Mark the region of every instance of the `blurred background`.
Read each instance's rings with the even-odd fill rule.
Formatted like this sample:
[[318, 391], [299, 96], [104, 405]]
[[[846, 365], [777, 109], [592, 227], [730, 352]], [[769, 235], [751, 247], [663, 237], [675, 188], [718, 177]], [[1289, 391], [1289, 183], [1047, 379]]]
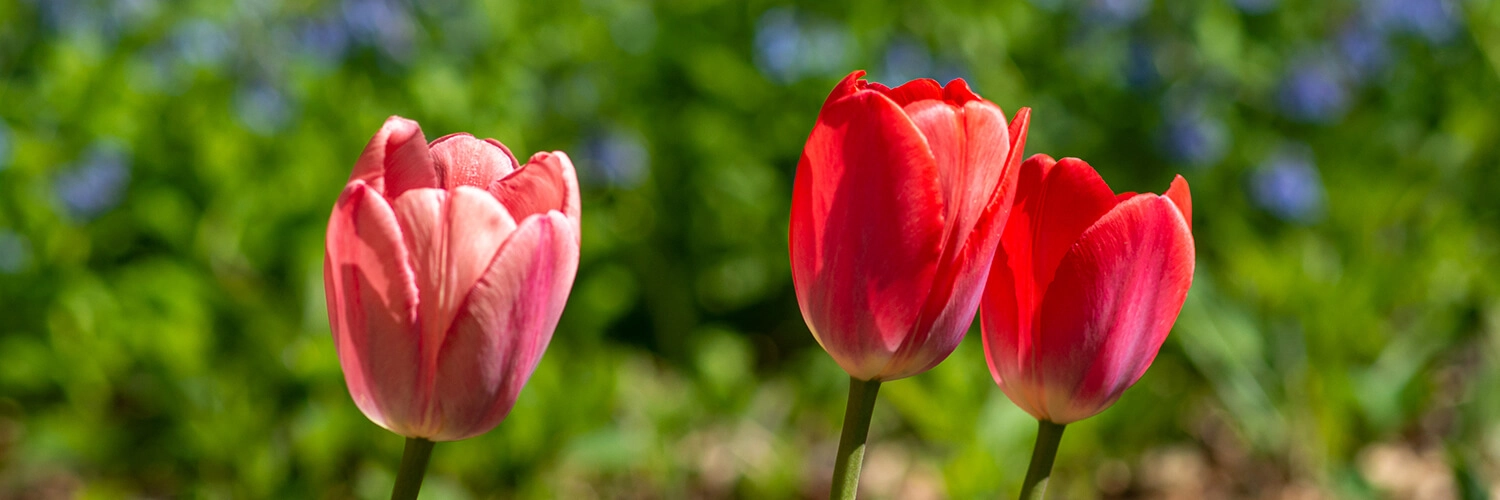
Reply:
[[[486, 436], [436, 447], [424, 498], [816, 498], [826, 494], [848, 380], [807, 333], [788, 277], [786, 222], [794, 166], [824, 98], [841, 76], [863, 67], [876, 82], [962, 78], [1009, 113], [1024, 105], [1035, 109], [1027, 152], [1086, 158], [1116, 190], [1162, 191], [1176, 172], [1193, 185], [1198, 263], [1195, 284], [1177, 324], [1150, 372], [1109, 411], [1068, 427], [1051, 490], [1056, 498], [1489, 498], [1500, 487], [1500, 3], [1472, 0], [1276, 1], [1067, 0], [914, 2], [623, 1], [165, 0], [0, 0], [0, 465], [0, 498], [383, 498], [389, 494], [403, 440], [365, 420], [348, 397], [329, 333], [320, 271], [327, 216], [365, 142], [392, 113], [419, 120], [430, 138], [461, 130], [503, 141], [523, 157], [537, 150], [566, 150], [578, 165], [584, 199], [582, 262], [575, 288], [550, 348], [508, 419]], [[973, 333], [949, 360], [930, 372], [882, 387], [863, 479], [865, 498], [990, 498], [1016, 495], [1036, 428], [993, 384]]]

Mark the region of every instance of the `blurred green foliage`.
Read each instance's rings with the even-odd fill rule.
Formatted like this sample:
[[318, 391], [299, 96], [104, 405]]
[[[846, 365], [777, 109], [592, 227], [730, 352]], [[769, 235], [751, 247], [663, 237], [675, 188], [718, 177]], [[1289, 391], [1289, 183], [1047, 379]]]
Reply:
[[[578, 281], [549, 351], [508, 419], [484, 437], [437, 446], [424, 498], [816, 498], [827, 490], [847, 379], [806, 332], [790, 285], [785, 240], [790, 184], [802, 144], [832, 83], [858, 67], [880, 82], [961, 77], [1003, 109], [1034, 108], [1028, 151], [1085, 158], [1118, 190], [1162, 191], [1174, 173], [1186, 175], [1195, 194], [1196, 282], [1176, 328], [1150, 371], [1113, 409], [1068, 428], [1052, 487], [1054, 497], [1483, 498], [1500, 488], [1500, 253], [1500, 5], [1482, 0], [1371, 0], [1364, 2], [1077, 0], [910, 2], [562, 1], [238, 0], [0, 0], [0, 340], [0, 497], [380, 498], [388, 494], [403, 440], [365, 420], [348, 398], [328, 331], [320, 265], [326, 217], [364, 143], [390, 114], [417, 119], [431, 138], [459, 130], [502, 140], [522, 157], [536, 150], [568, 150], [584, 182], [584, 247]], [[994, 387], [973, 334], [948, 361], [926, 374], [884, 385], [863, 482], [867, 498], [992, 498], [1017, 492], [1036, 427]]]

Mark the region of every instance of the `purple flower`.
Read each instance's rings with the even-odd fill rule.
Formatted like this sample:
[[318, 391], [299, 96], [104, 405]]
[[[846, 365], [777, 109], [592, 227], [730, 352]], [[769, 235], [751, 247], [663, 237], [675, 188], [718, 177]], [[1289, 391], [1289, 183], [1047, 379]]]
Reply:
[[269, 135], [279, 130], [289, 122], [292, 116], [293, 109], [284, 94], [274, 86], [261, 82], [241, 86], [236, 93], [234, 101], [235, 110], [238, 118], [248, 129], [262, 135]]
[[1092, 0], [1086, 17], [1108, 25], [1119, 26], [1131, 24], [1139, 19], [1149, 12], [1152, 3], [1147, 0]]
[[1304, 145], [1299, 144], [1282, 147], [1267, 158], [1252, 175], [1250, 182], [1251, 195], [1255, 204], [1279, 218], [1291, 222], [1306, 224], [1315, 222], [1323, 218], [1326, 193], [1310, 150]]
[[68, 215], [76, 219], [85, 220], [91, 219], [112, 209], [121, 201], [130, 177], [127, 153], [116, 144], [102, 141], [90, 147], [81, 164], [60, 173], [54, 180], [54, 191]]
[[840, 73], [847, 64], [852, 43], [849, 33], [842, 25], [830, 22], [803, 22], [794, 9], [781, 7], [767, 10], [758, 21], [754, 40], [755, 50], [755, 61], [762, 73], [779, 83], [789, 83], [807, 75]]
[[582, 149], [586, 161], [579, 165], [591, 174], [581, 177], [585, 182], [596, 183], [615, 188], [629, 189], [639, 186], [645, 179], [649, 170], [649, 152], [640, 137], [633, 131], [615, 128], [611, 128], [596, 133], [587, 139]]
[[1162, 137], [1164, 148], [1171, 159], [1178, 162], [1198, 167], [1212, 166], [1222, 159], [1229, 143], [1229, 133], [1223, 121], [1208, 115], [1198, 108], [1183, 112], [1169, 113], [1163, 128]]
[[1263, 14], [1268, 13], [1276, 9], [1279, 3], [1278, 0], [1234, 0], [1234, 5], [1241, 11], [1248, 14]]
[[387, 56], [399, 61], [406, 61], [415, 50], [414, 44], [417, 27], [411, 18], [411, 14], [405, 4], [389, 0], [345, 0], [342, 5], [342, 16], [348, 28], [351, 37], [365, 44], [376, 47]]
[[1279, 90], [1278, 101], [1283, 111], [1290, 117], [1300, 121], [1312, 123], [1331, 123], [1340, 120], [1346, 112], [1349, 98], [1345, 83], [1342, 78], [1337, 66], [1322, 58], [1304, 61], [1294, 64], [1282, 82]]
[[1366, 5], [1375, 25], [1388, 30], [1416, 34], [1433, 43], [1444, 43], [1452, 39], [1458, 30], [1459, 21], [1454, 14], [1454, 7], [1448, 0], [1370, 0]]
[[3, 120], [0, 120], [0, 170], [4, 170], [9, 165], [11, 158], [11, 132]]
[[1390, 56], [1385, 38], [1378, 32], [1360, 23], [1351, 23], [1338, 33], [1335, 43], [1349, 73], [1359, 80], [1368, 80], [1385, 68]]

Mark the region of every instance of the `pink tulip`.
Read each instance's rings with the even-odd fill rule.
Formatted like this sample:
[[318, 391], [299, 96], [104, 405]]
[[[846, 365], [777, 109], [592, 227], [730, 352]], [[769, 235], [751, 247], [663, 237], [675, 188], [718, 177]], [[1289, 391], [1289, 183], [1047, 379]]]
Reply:
[[999, 107], [973, 93], [962, 79], [943, 86], [930, 79], [915, 80], [894, 89], [860, 79], [864, 71], [853, 72], [837, 85], [824, 104], [798, 164], [792, 198], [789, 241], [793, 280], [803, 317], [818, 342], [855, 380], [894, 380], [927, 371], [952, 353], [973, 321], [984, 282], [1011, 205], [1030, 110], [1022, 109], [1009, 124]]
[[992, 267], [981, 310], [984, 347], [993, 378], [1012, 401], [1041, 421], [1064, 425], [1096, 414], [1113, 404], [1151, 365], [1182, 307], [1193, 277], [1195, 249], [1191, 229], [1191, 201], [1187, 182], [1178, 175], [1164, 195], [1127, 193], [1115, 194], [1088, 164], [1072, 157], [1057, 161], [1039, 154], [1022, 164], [1014, 205]]
[[366, 146], [329, 219], [324, 274], [331, 327], [347, 386], [359, 409], [375, 423], [400, 435], [437, 441], [457, 440], [485, 433], [505, 418], [546, 348], [566, 302], [577, 269], [580, 243], [578, 188], [574, 168], [564, 152], [538, 153], [522, 166], [504, 145], [492, 139], [480, 140], [463, 133], [444, 136], [428, 144], [417, 122], [392, 116]]

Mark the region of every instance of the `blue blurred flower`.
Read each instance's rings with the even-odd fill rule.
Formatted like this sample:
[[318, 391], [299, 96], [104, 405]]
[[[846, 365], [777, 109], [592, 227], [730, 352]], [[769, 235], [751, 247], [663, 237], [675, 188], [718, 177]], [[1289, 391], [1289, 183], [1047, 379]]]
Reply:
[[0, 228], [0, 273], [7, 274], [14, 274], [20, 272], [29, 264], [31, 256], [30, 244], [27, 238], [8, 229]]
[[755, 62], [763, 74], [780, 83], [789, 83], [804, 76], [824, 74], [841, 74], [846, 71], [852, 43], [851, 36], [842, 25], [831, 22], [802, 22], [795, 10], [787, 7], [780, 7], [766, 10], [757, 23], [755, 37]]
[[797, 76], [797, 61], [801, 45], [801, 32], [795, 18], [795, 13], [791, 8], [781, 7], [767, 10], [761, 17], [757, 24], [754, 42], [756, 50], [756, 61], [762, 72], [781, 82], [789, 82]]
[[884, 70], [879, 80], [889, 86], [894, 87], [915, 79], [932, 77], [933, 63], [932, 58], [925, 45], [909, 38], [902, 37], [893, 41], [887, 49], [884, 58]]
[[1089, 19], [1109, 25], [1119, 26], [1133, 23], [1149, 12], [1152, 3], [1147, 0], [1092, 0], [1085, 16]]
[[334, 67], [343, 59], [351, 42], [349, 32], [341, 21], [324, 19], [302, 22], [298, 28], [296, 40], [302, 54], [309, 55], [315, 64], [322, 68]]
[[1218, 163], [1223, 157], [1229, 144], [1230, 133], [1223, 121], [1207, 114], [1195, 107], [1187, 111], [1169, 112], [1163, 127], [1162, 135], [1163, 145], [1169, 157], [1175, 161], [1197, 167], [1207, 167]]
[[11, 159], [11, 131], [2, 119], [0, 122], [0, 170], [6, 169], [10, 163]]
[[399, 61], [404, 61], [412, 55], [417, 28], [406, 5], [392, 0], [344, 0], [342, 7], [342, 15], [352, 37], [365, 44], [376, 47], [388, 56]]
[[1132, 39], [1128, 47], [1128, 53], [1123, 70], [1126, 83], [1129, 87], [1137, 89], [1147, 89], [1153, 87], [1162, 80], [1154, 60], [1153, 48], [1149, 43], [1138, 39]]
[[649, 170], [649, 153], [640, 137], [632, 131], [615, 128], [611, 128], [589, 135], [582, 149], [587, 162], [580, 166], [585, 172], [580, 181], [586, 184], [598, 185], [626, 189], [637, 187], [645, 180]]
[[128, 159], [125, 151], [113, 142], [99, 142], [89, 148], [80, 164], [57, 175], [54, 181], [54, 191], [68, 214], [77, 219], [87, 220], [102, 214], [115, 207], [121, 200], [130, 177]]
[[839, 24], [828, 22], [818, 22], [805, 27], [802, 40], [806, 46], [801, 55], [803, 69], [806, 74], [813, 75], [842, 74], [847, 72], [849, 49], [852, 44], [849, 33]]
[[1341, 119], [1347, 109], [1349, 98], [1348, 91], [1337, 66], [1326, 59], [1321, 57], [1302, 61], [1293, 64], [1280, 86], [1278, 94], [1278, 101], [1282, 109], [1289, 117], [1301, 121], [1315, 123], [1332, 123]]
[[1362, 81], [1368, 81], [1386, 67], [1390, 57], [1385, 38], [1379, 33], [1360, 23], [1351, 23], [1339, 32], [1335, 43], [1350, 74]]
[[1250, 14], [1264, 14], [1275, 10], [1279, 5], [1279, 0], [1234, 0], [1234, 5], [1241, 11]]
[[1460, 20], [1455, 17], [1453, 4], [1446, 0], [1369, 0], [1365, 5], [1376, 26], [1392, 31], [1414, 33], [1433, 43], [1443, 43], [1451, 40], [1458, 30]]
[[238, 118], [248, 129], [262, 135], [269, 135], [281, 129], [291, 120], [293, 109], [285, 95], [275, 87], [262, 81], [243, 85], [237, 90], [234, 101], [235, 110]]
[[218, 68], [226, 62], [230, 54], [233, 43], [230, 36], [223, 27], [216, 23], [205, 19], [192, 19], [176, 25], [171, 36], [173, 50], [180, 60], [190, 66], [202, 68]]
[[1286, 221], [1305, 224], [1315, 222], [1323, 218], [1326, 193], [1310, 150], [1305, 145], [1297, 144], [1282, 147], [1268, 157], [1251, 176], [1250, 185], [1251, 194], [1255, 204], [1277, 217]]

